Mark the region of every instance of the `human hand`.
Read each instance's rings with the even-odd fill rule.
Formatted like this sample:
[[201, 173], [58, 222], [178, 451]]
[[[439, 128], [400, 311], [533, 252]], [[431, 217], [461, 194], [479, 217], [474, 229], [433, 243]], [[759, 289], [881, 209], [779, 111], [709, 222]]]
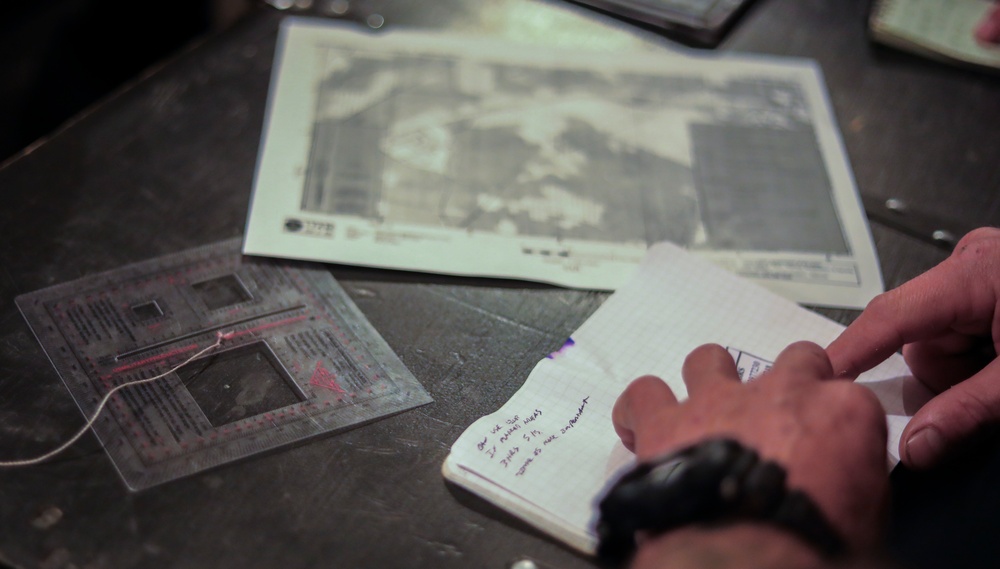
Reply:
[[975, 31], [975, 38], [983, 43], [1000, 44], [1000, 4], [995, 4], [984, 18], [978, 25]]
[[927, 468], [959, 449], [984, 426], [1000, 420], [1000, 361], [996, 357], [1000, 341], [1000, 229], [982, 228], [971, 232], [960, 240], [951, 256], [932, 269], [895, 289], [876, 297], [861, 314], [826, 350], [839, 376], [852, 378], [876, 365], [901, 348], [914, 376], [937, 395], [915, 414], [902, 434], [899, 451], [905, 465], [916, 468]]
[[763, 459], [775, 461], [787, 470], [787, 485], [809, 495], [848, 544], [855, 549], [867, 549], [880, 539], [888, 481], [886, 457], [886, 424], [884, 412], [874, 394], [859, 384], [821, 380], [832, 378], [834, 372], [823, 349], [813, 343], [803, 342], [791, 345], [780, 354], [769, 372], [748, 384], [741, 384], [733, 358], [719, 345], [703, 345], [688, 356], [681, 372], [690, 397], [681, 403], [661, 379], [647, 375], [632, 382], [620, 396], [613, 409], [614, 427], [623, 442], [642, 462], [713, 436], [729, 436], [756, 450]]

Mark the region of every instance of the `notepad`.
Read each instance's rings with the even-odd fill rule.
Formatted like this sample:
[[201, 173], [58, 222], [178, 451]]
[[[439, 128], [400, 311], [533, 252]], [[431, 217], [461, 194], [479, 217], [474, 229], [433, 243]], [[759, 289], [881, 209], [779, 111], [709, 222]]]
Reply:
[[[648, 373], [662, 377], [682, 400], [687, 394], [679, 373], [685, 356], [702, 343], [718, 343], [729, 348], [745, 378], [763, 372], [781, 350], [794, 341], [809, 340], [826, 346], [844, 327], [666, 242], [653, 246], [630, 281], [613, 295], [556, 351], [538, 363], [518, 392], [500, 409], [472, 424], [454, 444], [442, 468], [445, 477], [505, 509], [574, 548], [591, 554], [595, 547], [596, 499], [607, 481], [633, 462], [633, 455], [620, 443], [612, 427], [611, 410], [617, 397], [632, 379]], [[898, 462], [898, 439], [911, 414], [931, 396], [912, 377], [898, 354], [859, 379], [875, 391], [888, 412], [890, 466]]]
[[995, 71], [1000, 70], [1000, 46], [988, 46], [977, 42], [973, 32], [994, 6], [993, 0], [878, 0], [873, 6], [869, 24], [873, 38], [888, 45], [941, 61]]

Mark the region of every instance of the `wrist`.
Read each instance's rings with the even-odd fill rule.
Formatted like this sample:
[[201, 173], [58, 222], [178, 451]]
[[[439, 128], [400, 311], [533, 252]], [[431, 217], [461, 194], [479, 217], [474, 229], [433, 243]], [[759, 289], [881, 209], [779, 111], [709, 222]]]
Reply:
[[817, 555], [833, 558], [847, 553], [847, 544], [807, 494], [786, 487], [786, 471], [776, 463], [760, 459], [756, 452], [731, 439], [712, 438], [637, 465], [613, 482], [599, 503], [600, 516], [595, 529], [599, 538], [597, 554], [607, 562], [622, 562], [632, 555], [643, 536], [666, 534], [689, 527], [719, 527], [740, 524], [765, 524], [784, 532], [813, 548]]
[[751, 567], [755, 569], [783, 569], [816, 568], [828, 566], [814, 548], [788, 532], [767, 524], [748, 522], [742, 522], [719, 526], [696, 525], [687, 526], [644, 540], [638, 548], [631, 567], [635, 569], [651, 569], [667, 567], [677, 569], [712, 567], [722, 569]]
[[788, 569], [900, 569], [899, 565], [889, 558], [883, 550], [871, 549], [851, 552], [834, 560], [820, 555], [814, 547], [791, 533], [769, 524], [754, 522], [738, 522], [724, 525], [691, 525], [641, 540], [629, 569]]

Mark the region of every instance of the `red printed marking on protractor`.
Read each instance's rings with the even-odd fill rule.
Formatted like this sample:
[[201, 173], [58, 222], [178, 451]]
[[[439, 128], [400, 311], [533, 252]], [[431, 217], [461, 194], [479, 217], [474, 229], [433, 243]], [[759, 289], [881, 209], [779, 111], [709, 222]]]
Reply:
[[310, 384], [319, 387], [325, 388], [340, 393], [345, 393], [345, 392], [336, 381], [335, 375], [328, 371], [323, 365], [322, 360], [316, 362], [317, 363], [314, 371], [310, 379]]
[[200, 347], [196, 344], [192, 344], [168, 352], [160, 355], [147, 358], [112, 369], [112, 373], [118, 373], [141, 367], [145, 365], [169, 358], [180, 354], [194, 350]]

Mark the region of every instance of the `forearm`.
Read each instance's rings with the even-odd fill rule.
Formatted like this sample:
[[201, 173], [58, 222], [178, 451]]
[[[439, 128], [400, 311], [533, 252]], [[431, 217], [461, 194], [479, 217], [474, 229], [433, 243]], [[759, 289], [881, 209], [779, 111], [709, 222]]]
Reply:
[[821, 558], [809, 545], [785, 531], [763, 524], [742, 523], [716, 527], [691, 526], [672, 531], [645, 541], [639, 549], [631, 565], [632, 569], [802, 569], [845, 567], [875, 569], [889, 566], [870, 556], [833, 561]]

